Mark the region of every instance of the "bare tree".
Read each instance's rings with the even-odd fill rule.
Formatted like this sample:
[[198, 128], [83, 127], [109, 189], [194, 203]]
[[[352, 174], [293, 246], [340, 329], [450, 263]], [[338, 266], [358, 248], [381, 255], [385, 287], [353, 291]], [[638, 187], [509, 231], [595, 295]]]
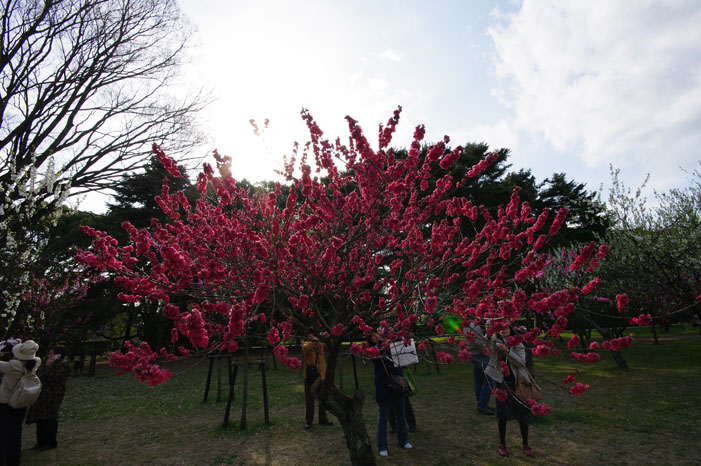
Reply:
[[42, 235], [66, 198], [92, 191], [104, 191], [125, 174], [148, 164], [152, 143], [167, 147], [169, 152], [182, 155], [200, 142], [191, 120], [204, 103], [200, 93], [176, 99], [173, 92], [181, 62], [191, 31], [175, 0], [2, 0], [0, 25], [0, 242], [5, 245], [0, 252], [1, 318], [11, 320], [30, 279], [29, 270], [42, 250]]
[[126, 172], [140, 167], [148, 162], [151, 143], [167, 144], [171, 152], [182, 153], [197, 141], [191, 125], [192, 116], [202, 105], [198, 95], [179, 102], [169, 95], [190, 31], [174, 0], [4, 0], [0, 30], [0, 183], [5, 189], [0, 192], [0, 205], [15, 207], [1, 216], [23, 211], [23, 189], [33, 168], [49, 177], [49, 182], [36, 191], [34, 201], [42, 206], [34, 211], [33, 216], [38, 217], [53, 209], [59, 200], [58, 192], [70, 188], [70, 196], [104, 189]]

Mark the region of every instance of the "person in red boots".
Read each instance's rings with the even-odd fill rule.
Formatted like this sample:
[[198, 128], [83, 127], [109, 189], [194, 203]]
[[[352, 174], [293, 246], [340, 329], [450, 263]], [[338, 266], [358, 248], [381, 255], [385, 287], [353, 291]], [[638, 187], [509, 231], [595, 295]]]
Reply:
[[522, 438], [522, 445], [524, 453], [528, 456], [535, 456], [528, 443], [529, 427], [531, 420], [531, 412], [530, 407], [526, 405], [514, 395], [517, 381], [522, 379], [527, 382], [531, 381], [526, 365], [526, 354], [524, 344], [520, 343], [511, 347], [507, 345], [507, 340], [512, 333], [511, 327], [507, 326], [492, 335], [489, 345], [490, 359], [485, 371], [486, 375], [496, 382], [496, 412], [498, 423], [499, 439], [498, 454], [505, 457], [509, 455], [505, 442], [507, 420], [518, 420]]

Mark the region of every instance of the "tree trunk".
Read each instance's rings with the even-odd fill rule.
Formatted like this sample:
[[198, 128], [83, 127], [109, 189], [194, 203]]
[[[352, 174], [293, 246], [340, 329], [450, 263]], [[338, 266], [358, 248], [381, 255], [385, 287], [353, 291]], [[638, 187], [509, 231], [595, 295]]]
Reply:
[[651, 327], [654, 339], [654, 344], [659, 344], [659, 341], [657, 333], [655, 323], [651, 324]]
[[320, 401], [330, 413], [336, 416], [343, 430], [352, 466], [372, 466], [376, 464], [374, 451], [365, 425], [362, 411], [365, 398], [365, 394], [360, 390], [356, 390], [352, 397], [347, 396], [336, 388], [334, 384], [334, 376], [340, 349], [340, 341], [334, 337], [331, 347], [331, 351], [327, 358], [326, 379], [319, 389], [318, 396]]

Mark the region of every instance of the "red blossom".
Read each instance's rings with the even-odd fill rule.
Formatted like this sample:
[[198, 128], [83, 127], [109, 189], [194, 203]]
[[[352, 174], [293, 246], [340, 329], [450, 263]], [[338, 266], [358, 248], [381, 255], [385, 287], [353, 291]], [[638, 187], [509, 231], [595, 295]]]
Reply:
[[600, 279], [597, 277], [595, 277], [582, 288], [582, 294], [587, 295], [593, 291], [600, 283]]
[[437, 299], [435, 296], [431, 296], [426, 299], [425, 304], [425, 310], [428, 314], [432, 314], [435, 312], [437, 305]]
[[612, 351], [619, 351], [631, 345], [634, 341], [633, 337], [629, 336], [619, 338], [610, 340], [602, 342], [602, 346], [605, 350]]
[[630, 320], [630, 324], [633, 325], [643, 326], [647, 326], [651, 324], [653, 319], [651, 315], [652, 314], [641, 314], [637, 317], [631, 318]]
[[468, 350], [463, 348], [458, 353], [458, 357], [461, 361], [465, 362], [469, 362], [471, 359], [471, 354]]
[[622, 293], [624, 294], [617, 294], [616, 297], [617, 306], [618, 312], [623, 312], [623, 310], [627, 307], [629, 303], [629, 299], [627, 295], [628, 294]]
[[540, 416], [544, 416], [552, 412], [552, 409], [547, 406], [546, 404], [542, 403], [536, 403], [534, 402], [531, 406], [531, 410], [532, 414]]
[[505, 402], [508, 396], [507, 392], [503, 389], [497, 389], [492, 392], [494, 394], [495, 398], [501, 402]]
[[297, 358], [291, 357], [289, 357], [285, 359], [284, 363], [286, 366], [292, 370], [298, 370], [301, 366], [302, 365], [301, 361]]
[[339, 337], [342, 335], [344, 329], [344, 325], [341, 323], [336, 324], [331, 330], [331, 334], [334, 336]]
[[576, 385], [572, 386], [569, 390], [572, 395], [578, 396], [583, 394], [586, 389], [587, 391], [590, 387], [591, 386], [587, 384], [577, 383]]
[[452, 364], [454, 361], [454, 356], [451, 355], [447, 353], [438, 351], [440, 352], [436, 352], [436, 356], [442, 363], [447, 364]]
[[500, 361], [499, 363], [501, 372], [504, 377], [509, 377], [509, 376], [511, 372], [508, 364], [504, 361]]

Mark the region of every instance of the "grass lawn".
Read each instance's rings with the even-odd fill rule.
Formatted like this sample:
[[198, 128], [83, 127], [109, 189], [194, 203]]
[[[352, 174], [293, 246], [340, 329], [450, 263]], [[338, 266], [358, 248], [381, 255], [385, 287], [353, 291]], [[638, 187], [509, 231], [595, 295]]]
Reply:
[[[636, 335], [640, 340], [622, 352], [631, 369], [620, 371], [605, 352], [600, 363], [585, 367], [562, 356], [536, 360], [536, 371], [546, 402], [555, 410], [550, 416], [535, 419], [529, 440], [537, 455], [529, 459], [521, 452], [518, 425], [511, 421], [507, 428], [507, 443], [512, 455], [506, 460], [498, 456], [496, 418], [477, 413], [474, 399], [471, 364], [441, 366], [439, 375], [423, 361], [415, 374], [420, 392], [412, 399], [419, 430], [409, 436], [414, 450], [401, 450], [390, 433], [390, 458], [377, 458], [378, 464], [413, 465], [499, 464], [584, 465], [612, 464], [683, 465], [699, 464], [698, 440], [701, 435], [701, 340], [697, 333], [662, 334], [662, 343], [654, 346], [643, 329]], [[35, 443], [35, 426], [24, 426], [22, 465], [341, 465], [349, 462], [342, 431], [337, 422], [331, 427], [315, 425], [309, 432], [304, 430], [304, 397], [301, 373], [270, 367], [267, 373], [271, 426], [264, 426], [260, 372], [252, 367], [249, 388], [248, 429], [242, 433], [238, 428], [242, 379], [240, 371], [229, 431], [221, 428], [226, 403], [216, 401], [216, 365], [208, 403], [202, 403], [208, 361], [198, 358], [171, 363], [172, 379], [159, 387], [142, 386], [129, 375], [116, 375], [106, 368], [91, 378], [71, 377], [59, 422], [59, 448], [41, 453], [26, 450]], [[373, 395], [372, 364], [358, 364], [360, 387], [367, 392], [365, 418], [369, 436], [375, 445], [377, 407]], [[581, 397], [573, 397], [561, 387], [561, 380], [574, 365], [583, 369], [578, 380], [593, 387]], [[354, 388], [351, 361], [343, 361], [343, 386], [348, 393]]]

